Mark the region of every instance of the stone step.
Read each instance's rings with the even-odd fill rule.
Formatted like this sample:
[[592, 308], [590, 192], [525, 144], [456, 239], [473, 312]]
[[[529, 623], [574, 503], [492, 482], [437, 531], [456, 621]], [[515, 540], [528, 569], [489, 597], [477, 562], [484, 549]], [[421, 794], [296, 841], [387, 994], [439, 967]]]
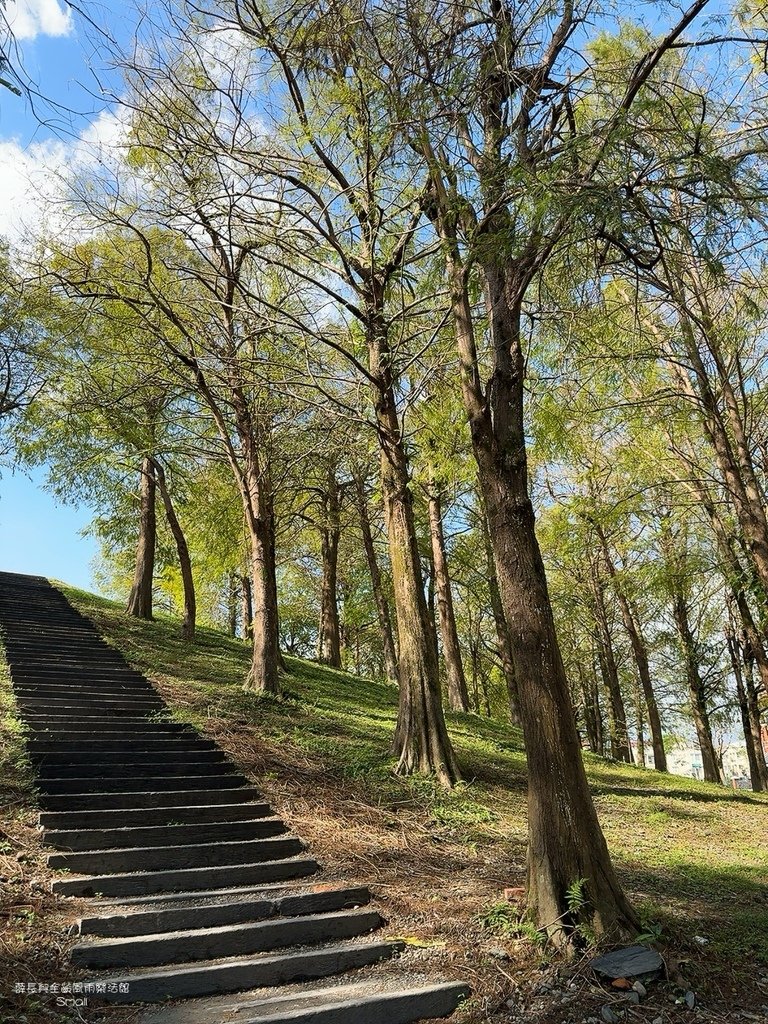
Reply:
[[[39, 826], [53, 830], [83, 830], [143, 826], [162, 826], [177, 822], [190, 824], [223, 823], [267, 817], [272, 813], [268, 804], [261, 802], [243, 802], [202, 805], [193, 805], [132, 809], [122, 808], [111, 810], [61, 811], [42, 811], [39, 816]], [[227, 796], [228, 790], [219, 795]]]
[[107, 698], [60, 699], [56, 697], [16, 697], [16, 706], [24, 719], [30, 711], [44, 714], [67, 715], [73, 718], [86, 715], [93, 719], [114, 719], [118, 722], [121, 717], [128, 715], [137, 718], [141, 716], [155, 715], [165, 712], [166, 708], [160, 700], [149, 697], [136, 697], [111, 700]]
[[117, 738], [104, 738], [96, 740], [70, 739], [35, 739], [26, 741], [26, 749], [30, 757], [59, 754], [76, 755], [92, 753], [96, 755], [145, 754], [155, 751], [163, 752], [163, 758], [172, 757], [186, 751], [217, 751], [223, 757], [223, 753], [214, 742], [195, 735], [188, 735], [173, 733], [163, 736], [156, 733], [138, 734], [132, 737], [120, 733]]
[[[238, 958], [197, 965], [176, 966], [164, 971], [137, 971], [126, 975], [97, 978], [98, 982], [107, 983], [107, 989], [118, 988], [99, 998], [112, 1002], [155, 1002], [272, 986], [298, 980], [324, 977], [376, 963], [389, 958], [404, 948], [404, 943], [393, 941], [354, 941], [275, 955]], [[120, 991], [120, 984], [128, 986], [128, 991]], [[362, 1018], [357, 1024], [368, 1024]]]
[[106, 650], [94, 650], [91, 654], [79, 653], [69, 650], [65, 653], [56, 645], [48, 651], [40, 650], [23, 650], [10, 644], [6, 649], [7, 660], [22, 673], [27, 672], [31, 673], [41, 670], [47, 673], [57, 672], [63, 675], [70, 675], [85, 671], [89, 673], [97, 672], [106, 675], [128, 676], [140, 679], [145, 678], [141, 673], [127, 664], [124, 659]]
[[178, 909], [184, 907], [199, 906], [202, 900], [207, 904], [211, 903], [226, 902], [234, 897], [253, 896], [258, 899], [271, 898], [296, 893], [300, 891], [317, 891], [331, 887], [329, 883], [316, 883], [292, 880], [278, 880], [262, 883], [247, 884], [222, 888], [207, 889], [203, 892], [193, 890], [187, 891], [181, 890], [126, 897], [105, 897], [98, 906], [130, 911], [143, 910]]
[[54, 696], [58, 693], [64, 696], [80, 693], [105, 693], [112, 692], [133, 694], [134, 693], [158, 693], [147, 679], [119, 676], [102, 677], [62, 676], [52, 673], [50, 678], [23, 678], [14, 673], [13, 678], [14, 692], [27, 691], [34, 693], [50, 692]]
[[[168, 791], [223, 789], [230, 789], [246, 785], [248, 781], [244, 776], [235, 773], [229, 774], [217, 774], [211, 771], [194, 775], [143, 776], [139, 780], [133, 775], [110, 777], [73, 777], [38, 779], [35, 785], [44, 797], [70, 794], [70, 807], [75, 804], [75, 796], [80, 797], [79, 804], [93, 808], [91, 794], [130, 792], [142, 792], [137, 789], [140, 780], [142, 788], [148, 793]], [[46, 809], [59, 809], [45, 804]]]
[[157, 745], [153, 748], [143, 750], [135, 748], [116, 749], [94, 748], [89, 755], [84, 749], [47, 751], [29, 750], [30, 757], [42, 777], [52, 775], [63, 778], [65, 773], [74, 772], [84, 766], [92, 766], [95, 774], [112, 771], [130, 765], [154, 775], [153, 768], [173, 770], [174, 774], [182, 767], [192, 769], [201, 764], [224, 764], [225, 756], [223, 750], [213, 747], [206, 747], [185, 743], [181, 749], [172, 747], [170, 743], [166, 746]]
[[[243, 1024], [348, 1024], [410, 1024], [414, 1022], [440, 1019], [450, 1016], [470, 994], [469, 986], [457, 982], [423, 983], [406, 987], [401, 979], [385, 984], [371, 979], [362, 982], [319, 989], [305, 986], [303, 992], [238, 1002], [236, 1019]], [[192, 1009], [191, 1013], [182, 1014], [176, 1019], [187, 1024], [203, 1024]], [[171, 1013], [168, 1024], [176, 1024]]]
[[120, 715], [129, 712], [135, 715], [157, 713], [165, 710], [165, 706], [158, 697], [138, 696], [134, 698], [67, 698], [17, 697], [17, 705], [22, 712], [38, 710], [44, 712], [69, 714], [75, 716], [87, 711], [96, 716]]
[[244, 803], [259, 799], [260, 795], [252, 786], [235, 783], [230, 786], [219, 789], [205, 788], [186, 790], [129, 790], [113, 792], [103, 792], [95, 791], [83, 794], [81, 806], [77, 806], [72, 796], [64, 794], [40, 795], [39, 802], [43, 812], [67, 811], [90, 812], [118, 809], [162, 808], [177, 807], [184, 804], [188, 807], [203, 805], [224, 805], [232, 803]]
[[35, 661], [22, 656], [15, 660], [12, 656], [8, 656], [12, 678], [23, 682], [29, 680], [33, 681], [70, 683], [88, 679], [125, 681], [145, 684], [149, 682], [145, 676], [123, 664], [109, 664], [95, 658], [92, 663], [76, 662], [63, 662], [58, 657], [42, 658]]
[[[301, 892], [278, 893], [266, 898], [264, 892], [252, 891], [247, 899], [241, 895], [231, 894], [220, 902], [200, 904], [200, 893], [192, 905], [85, 918], [79, 922], [79, 934], [106, 937], [126, 937], [203, 928], [209, 928], [279, 917], [294, 917], [364, 906], [370, 902], [370, 893], [366, 887], [340, 887]], [[204, 900], [208, 899], [211, 894], [205, 893]]]
[[262, 862], [254, 864], [235, 864], [160, 871], [145, 871], [122, 874], [103, 874], [57, 879], [52, 884], [52, 892], [64, 896], [91, 896], [96, 895], [122, 897], [180, 891], [189, 891], [240, 885], [259, 885], [269, 882], [308, 876], [320, 869], [315, 859], [307, 857], [297, 857], [270, 862]]
[[327, 913], [298, 918], [284, 918], [138, 937], [108, 939], [75, 945], [71, 951], [71, 960], [76, 966], [97, 969], [155, 966], [184, 963], [274, 950], [291, 946], [342, 940], [366, 934], [381, 927], [383, 921], [377, 912], [369, 910], [353, 910]]
[[251, 864], [285, 859], [300, 854], [305, 848], [298, 838], [279, 836], [251, 840], [198, 843], [188, 845], [148, 846], [49, 854], [46, 862], [51, 869], [62, 869], [72, 872], [105, 875], [141, 871], [159, 871], [174, 868], [196, 868], [238, 864]]
[[278, 817], [260, 817], [252, 820], [228, 822], [126, 827], [107, 829], [45, 830], [44, 842], [55, 849], [72, 852], [132, 848], [143, 846], [167, 846], [186, 845], [196, 842], [209, 842], [214, 839], [219, 842], [279, 835], [287, 831], [285, 824]]
[[[224, 761], [220, 752], [204, 751], [199, 752], [192, 751], [185, 754], [184, 760], [167, 759], [153, 751], [143, 760], [108, 759], [103, 760], [94, 755], [90, 763], [78, 758], [72, 764], [49, 759], [37, 767], [37, 785], [44, 789], [49, 782], [58, 782], [81, 777], [89, 770], [90, 781], [103, 780], [145, 778], [186, 777], [232, 775], [235, 770], [231, 763]], [[210, 753], [221, 759], [210, 758]]]
[[23, 721], [28, 732], [41, 735], [52, 733], [59, 733], [65, 736], [82, 737], [118, 734], [131, 735], [136, 733], [157, 732], [165, 733], [186, 731], [197, 734], [189, 725], [157, 718], [126, 715], [105, 723], [102, 715], [94, 714], [65, 716], [59, 715], [25, 715]]
[[75, 687], [57, 687], [24, 685], [14, 687], [13, 692], [17, 701], [44, 700], [48, 702], [52, 700], [73, 700], [79, 703], [97, 700], [142, 700], [147, 696], [151, 698], [156, 696], [155, 692], [149, 688], [127, 687], [116, 687], [112, 686], [95, 688]]

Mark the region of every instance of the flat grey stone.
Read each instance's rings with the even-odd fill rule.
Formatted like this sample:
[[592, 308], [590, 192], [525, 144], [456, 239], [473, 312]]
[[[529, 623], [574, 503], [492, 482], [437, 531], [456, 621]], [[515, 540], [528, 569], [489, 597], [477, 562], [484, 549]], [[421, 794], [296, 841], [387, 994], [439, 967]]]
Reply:
[[649, 947], [642, 945], [637, 945], [617, 950], [596, 958], [589, 963], [592, 969], [602, 975], [612, 978], [626, 978], [655, 973], [663, 969], [663, 960], [657, 952]]

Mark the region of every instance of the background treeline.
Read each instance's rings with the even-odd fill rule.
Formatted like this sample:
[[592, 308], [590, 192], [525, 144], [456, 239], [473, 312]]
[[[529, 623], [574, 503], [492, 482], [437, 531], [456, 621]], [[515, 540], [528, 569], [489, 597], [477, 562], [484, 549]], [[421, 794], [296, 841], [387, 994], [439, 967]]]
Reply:
[[[19, 461], [47, 463], [57, 494], [98, 507], [102, 584], [125, 595], [129, 613], [149, 619], [157, 607], [180, 613], [190, 643], [198, 619], [222, 625], [251, 644], [253, 693], [280, 693], [283, 650], [398, 684], [400, 713], [393, 748], [396, 770], [432, 772], [447, 786], [460, 778], [442, 707], [504, 717], [523, 728], [530, 772], [529, 904], [555, 941], [570, 941], [580, 914], [597, 933], [636, 929], [637, 921], [616, 883], [581, 767], [579, 748], [663, 769], [672, 736], [695, 734], [706, 779], [723, 782], [723, 738], [743, 734], [754, 789], [768, 787], [760, 717], [768, 695], [768, 515], [766, 511], [765, 26], [759, 3], [712, 11], [700, 0], [668, 24], [670, 4], [648, 4], [653, 31], [596, 3], [332, 2], [301, 6], [170, 2], [154, 5], [129, 56], [102, 40], [124, 77], [114, 101], [122, 127], [120, 142], [97, 165], [70, 178], [53, 230], [33, 242], [25, 262], [9, 257], [3, 310], [6, 435]], [[567, 887], [586, 878], [592, 889], [578, 912], [567, 909]]]

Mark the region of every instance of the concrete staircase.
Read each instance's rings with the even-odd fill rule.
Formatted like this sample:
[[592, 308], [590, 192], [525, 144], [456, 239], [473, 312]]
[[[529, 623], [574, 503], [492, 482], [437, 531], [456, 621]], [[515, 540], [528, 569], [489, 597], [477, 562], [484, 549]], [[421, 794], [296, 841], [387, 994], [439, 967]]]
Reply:
[[[137, 1003], [208, 997], [152, 1013], [151, 1021], [250, 1021], [269, 1024], [286, 1021], [319, 1024], [399, 1024], [448, 1016], [468, 993], [467, 986], [364, 972], [365, 980], [328, 978], [391, 958], [403, 945], [375, 935], [383, 923], [366, 888], [310, 882], [319, 865], [212, 740], [201, 739], [193, 729], [170, 721], [167, 708], [149, 681], [106, 644], [89, 621], [43, 578], [0, 573], [0, 624], [18, 709], [28, 731], [27, 750], [35, 767], [44, 840], [53, 850], [48, 865], [63, 872], [52, 888], [64, 897], [94, 897], [95, 915], [80, 920], [80, 938], [71, 951], [72, 964], [85, 971], [98, 1000]], [[220, 994], [240, 993], [233, 1002]], [[290, 986], [275, 993], [270, 986]]]

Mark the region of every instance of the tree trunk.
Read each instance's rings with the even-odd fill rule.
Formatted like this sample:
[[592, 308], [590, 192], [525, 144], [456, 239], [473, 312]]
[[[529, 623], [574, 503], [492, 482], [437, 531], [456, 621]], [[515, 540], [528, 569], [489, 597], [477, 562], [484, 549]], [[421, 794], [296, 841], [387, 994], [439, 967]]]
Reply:
[[710, 492], [702, 482], [694, 478], [689, 483], [694, 494], [706, 513], [716, 539], [723, 571], [731, 589], [742, 624], [746, 639], [758, 671], [763, 688], [768, 694], [768, 656], [765, 645], [765, 639], [755, 621], [747, 595], [745, 580], [751, 579], [757, 592], [762, 592], [762, 587], [757, 578], [745, 570], [733, 545], [733, 537], [723, 522]]
[[442, 517], [441, 497], [435, 484], [431, 480], [428, 501], [432, 553], [439, 619], [446, 673], [446, 683], [449, 707], [453, 711], [467, 712], [469, 708], [469, 700], [465, 675], [462, 662], [446, 554]]
[[461, 776], [449, 738], [441, 701], [439, 674], [434, 641], [434, 630], [430, 628], [410, 487], [408, 456], [397, 407], [391, 356], [384, 317], [384, 292], [381, 280], [372, 279], [366, 302], [369, 312], [368, 351], [371, 376], [374, 383], [374, 405], [380, 450], [381, 484], [389, 546], [398, 634], [398, 675], [400, 687], [399, 711], [393, 746], [399, 774], [422, 773], [435, 775], [442, 785], [452, 786]]
[[755, 753], [757, 772], [761, 791], [768, 791], [768, 769], [763, 741], [764, 736], [759, 704], [758, 690], [755, 684], [754, 673], [754, 661], [751, 644], [746, 640], [743, 645], [745, 673], [744, 683], [749, 723]]
[[602, 722], [600, 708], [595, 706], [594, 699], [596, 695], [596, 688], [591, 685], [580, 664], [577, 664], [577, 671], [578, 679], [582, 697], [582, 703], [584, 714], [584, 726], [590, 751], [595, 754], [603, 755]]
[[764, 789], [763, 780], [758, 757], [765, 763], [762, 753], [756, 748], [751, 719], [749, 706], [742, 669], [742, 662], [743, 650], [730, 626], [726, 632], [727, 644], [736, 685], [737, 697], [740, 713], [749, 769], [751, 784], [753, 791], [760, 791]]
[[140, 503], [139, 534], [137, 546], [134, 579], [127, 606], [127, 614], [150, 621], [153, 617], [153, 583], [156, 543], [156, 483], [154, 463], [152, 456], [145, 456], [142, 461], [140, 491]]
[[707, 706], [705, 685], [700, 674], [698, 654], [694, 637], [690, 628], [687, 604], [683, 595], [678, 591], [673, 594], [673, 615], [683, 649], [691, 710], [702, 758], [702, 765], [705, 781], [721, 783], [722, 779], [712, 737]]
[[[597, 936], [621, 938], [638, 933], [639, 921], [620, 888], [590, 794], [568, 684], [557, 639], [545, 571], [535, 531], [535, 519], [529, 491], [524, 415], [525, 358], [520, 330], [520, 310], [526, 283], [513, 267], [483, 266], [493, 360], [492, 385], [484, 399], [481, 389], [466, 275], [452, 271], [449, 257], [449, 275], [462, 374], [463, 393], [484, 501], [505, 620], [509, 627], [528, 763], [528, 904], [536, 920], [558, 946], [571, 944], [576, 923], [587, 920]], [[587, 904], [575, 916], [568, 908], [566, 893], [577, 879], [586, 879]]]
[[278, 607], [275, 555], [275, 527], [271, 492], [266, 480], [254, 480], [252, 474], [248, 489], [250, 500], [246, 513], [249, 519], [252, 558], [251, 585], [253, 605], [252, 631], [253, 635], [253, 660], [246, 684], [249, 689], [275, 694], [279, 692], [279, 673], [280, 665]]
[[241, 616], [242, 634], [243, 640], [248, 641], [252, 639], [253, 604], [252, 599], [252, 590], [251, 579], [246, 573], [240, 576], [241, 598]]
[[625, 705], [621, 691], [618, 671], [605, 601], [604, 587], [596, 564], [591, 565], [593, 605], [597, 630], [595, 636], [600, 667], [604, 683], [609, 699], [609, 713], [611, 750], [613, 758], [628, 763], [633, 762], [628, 736]]
[[237, 581], [234, 573], [230, 573], [228, 580], [227, 607], [227, 631], [229, 637], [235, 638], [237, 634]]
[[318, 661], [335, 668], [342, 668], [337, 589], [338, 551], [340, 538], [339, 499], [339, 488], [335, 473], [332, 469], [328, 476], [327, 485], [322, 497], [323, 513], [323, 522], [321, 528], [321, 553], [322, 573], [320, 621], [318, 643]]
[[613, 584], [625, 630], [629, 638], [645, 702], [652, 742], [655, 770], [667, 772], [667, 763], [663, 740], [661, 721], [650, 672], [647, 649], [640, 626], [640, 620], [618, 582], [617, 574], [603, 530], [597, 525], [596, 531], [601, 542], [604, 560]]
[[153, 465], [157, 484], [163, 503], [167, 521], [176, 545], [183, 585], [184, 603], [184, 612], [182, 626], [182, 636], [192, 642], [195, 636], [196, 616], [196, 596], [189, 548], [179, 520], [176, 514], [168, 488], [164, 469], [160, 463], [153, 459]]
[[646, 767], [645, 741], [644, 731], [645, 725], [645, 719], [643, 703], [643, 696], [639, 686], [636, 682], [634, 689], [637, 738], [636, 745], [636, 762], [639, 766]]
[[448, 735], [441, 703], [437, 660], [424, 591], [405, 454], [401, 439], [389, 432], [382, 455], [382, 482], [397, 614], [400, 694], [399, 711], [393, 750], [398, 759], [397, 770], [400, 774], [434, 773], [444, 785], [451, 786], [461, 777]]
[[511, 723], [519, 728], [521, 724], [518, 690], [510, 633], [505, 616], [498, 583], [494, 558], [488, 528], [487, 516], [484, 507], [481, 510], [480, 522], [486, 554], [489, 596], [496, 631], [499, 655], [508, 695]]
[[440, 661], [440, 656], [436, 614], [436, 599], [435, 568], [430, 547], [426, 560], [426, 580], [427, 602], [427, 611], [430, 634], [430, 638], [433, 645], [435, 663], [438, 667], [439, 673]]
[[398, 685], [397, 664], [389, 606], [384, 590], [372, 535], [364, 477], [358, 474], [355, 478], [355, 493], [360, 525], [376, 609], [380, 632], [386, 677], [393, 684]]

